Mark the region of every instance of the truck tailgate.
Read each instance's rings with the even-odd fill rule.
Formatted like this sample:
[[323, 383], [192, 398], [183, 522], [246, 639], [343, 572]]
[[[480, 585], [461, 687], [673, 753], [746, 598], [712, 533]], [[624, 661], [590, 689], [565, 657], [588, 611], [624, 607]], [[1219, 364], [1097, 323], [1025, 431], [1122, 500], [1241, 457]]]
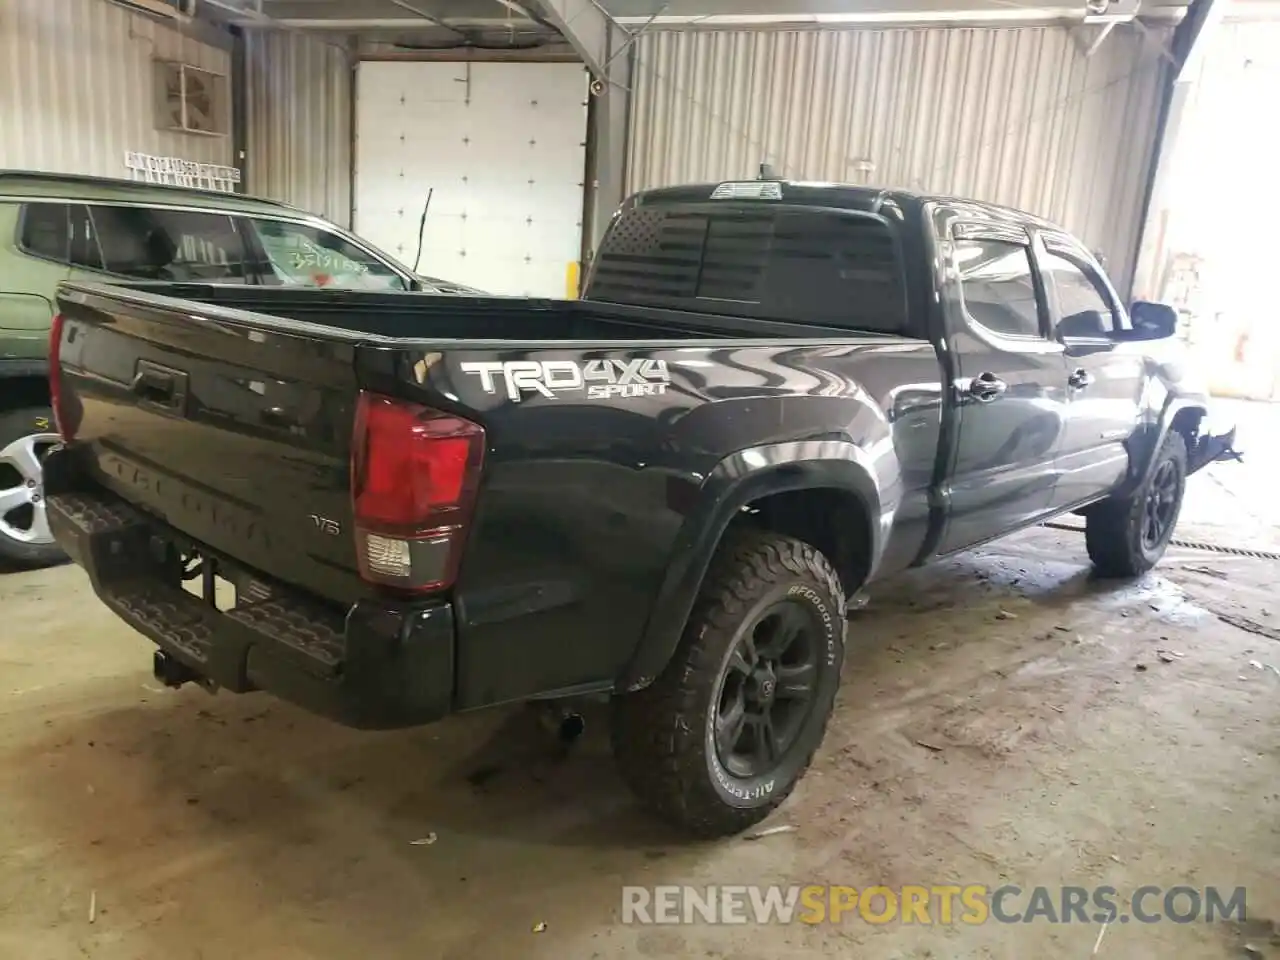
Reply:
[[187, 313], [129, 303], [127, 309], [108, 298], [74, 293], [59, 297], [62, 325], [59, 346], [61, 407], [86, 472], [106, 487], [213, 551], [330, 599], [346, 602], [366, 592], [359, 579], [351, 529], [350, 446], [358, 393], [354, 342], [202, 317], [194, 303]]

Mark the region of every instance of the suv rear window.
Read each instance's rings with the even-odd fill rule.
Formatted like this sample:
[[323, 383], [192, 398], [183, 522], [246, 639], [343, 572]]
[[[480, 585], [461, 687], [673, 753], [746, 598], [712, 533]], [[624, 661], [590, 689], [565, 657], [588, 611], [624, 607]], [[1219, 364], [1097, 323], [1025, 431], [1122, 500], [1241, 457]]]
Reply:
[[889, 227], [876, 218], [854, 212], [772, 208], [654, 207], [639, 207], [626, 212], [608, 233], [599, 251], [588, 296], [595, 300], [651, 305], [881, 332], [902, 332], [906, 324], [905, 288], [897, 245]]
[[67, 205], [56, 203], [31, 203], [23, 209], [20, 243], [21, 247], [29, 253], [63, 263], [67, 262], [69, 237]]
[[244, 242], [235, 220], [227, 214], [136, 206], [94, 205], [90, 211], [107, 271], [123, 276], [177, 282], [245, 283], [249, 277]]

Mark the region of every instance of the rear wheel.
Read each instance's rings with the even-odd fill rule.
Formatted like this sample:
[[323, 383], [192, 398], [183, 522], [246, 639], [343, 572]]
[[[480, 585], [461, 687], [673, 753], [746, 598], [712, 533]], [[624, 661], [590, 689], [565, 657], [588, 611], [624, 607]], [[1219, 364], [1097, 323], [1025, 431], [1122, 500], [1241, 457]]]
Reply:
[[638, 795], [663, 818], [702, 837], [734, 834], [762, 820], [786, 799], [809, 765], [824, 735], [839, 682], [844, 647], [843, 590], [828, 560], [808, 543], [775, 534], [754, 532], [732, 536], [719, 551], [675, 654], [662, 675], [649, 688], [620, 697], [615, 706], [614, 747], [622, 774]]
[[1180, 512], [1185, 488], [1187, 461], [1186, 443], [1181, 434], [1171, 430], [1164, 440], [1146, 481], [1127, 498], [1104, 501], [1090, 509], [1086, 517], [1086, 544], [1088, 553], [1098, 574], [1105, 577], [1133, 577], [1147, 572], [1159, 562], [1172, 538]]
[[52, 414], [49, 408], [27, 408], [0, 414], [0, 559], [28, 566], [42, 566], [62, 561], [65, 557], [50, 533], [45, 505], [41, 461], [44, 453], [59, 440], [52, 428]]

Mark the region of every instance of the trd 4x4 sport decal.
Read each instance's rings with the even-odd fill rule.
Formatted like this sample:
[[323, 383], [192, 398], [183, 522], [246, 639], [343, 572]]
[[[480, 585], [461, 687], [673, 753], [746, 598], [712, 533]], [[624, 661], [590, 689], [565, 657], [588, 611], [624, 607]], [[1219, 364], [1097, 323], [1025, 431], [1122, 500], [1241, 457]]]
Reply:
[[607, 359], [582, 362], [566, 360], [492, 362], [462, 362], [459, 367], [463, 373], [479, 377], [484, 391], [491, 394], [502, 392], [512, 401], [521, 402], [525, 393], [536, 393], [549, 398], [585, 390], [587, 400], [663, 395], [670, 381], [666, 361], [649, 359], [627, 360]]

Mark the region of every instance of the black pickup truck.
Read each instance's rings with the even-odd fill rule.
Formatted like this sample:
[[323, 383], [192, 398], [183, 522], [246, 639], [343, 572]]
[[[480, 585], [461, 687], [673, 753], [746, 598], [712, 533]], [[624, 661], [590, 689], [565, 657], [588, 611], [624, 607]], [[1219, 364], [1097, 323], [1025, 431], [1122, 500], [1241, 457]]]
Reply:
[[1053, 224], [986, 204], [862, 188], [765, 181], [661, 189], [631, 198], [609, 228], [579, 302], [185, 285], [63, 284], [52, 345], [52, 396], [62, 442], [44, 463], [51, 529], [111, 609], [155, 643], [158, 677], [236, 691], [264, 689], [352, 726], [402, 727], [493, 704], [611, 694], [614, 742], [624, 777], [656, 811], [701, 835], [724, 835], [759, 821], [790, 793], [822, 739], [840, 678], [849, 600], [876, 579], [1073, 511], [1085, 517], [1087, 551], [1102, 575], [1137, 576], [1158, 561], [1173, 531], [1187, 476], [1230, 451], [1234, 433], [1211, 430], [1206, 396], [1182, 367], [1169, 309], [1147, 303], [1128, 311], [1090, 253]]

